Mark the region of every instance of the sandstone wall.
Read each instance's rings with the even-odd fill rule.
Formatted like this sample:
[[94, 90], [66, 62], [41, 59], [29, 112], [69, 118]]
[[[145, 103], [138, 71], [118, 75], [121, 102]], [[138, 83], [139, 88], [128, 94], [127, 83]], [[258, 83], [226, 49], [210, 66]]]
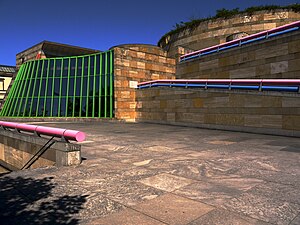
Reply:
[[166, 52], [160, 48], [152, 45], [133, 44], [131, 45], [123, 45], [114, 47], [114, 82], [115, 114], [115, 118], [130, 121], [135, 121], [136, 115], [136, 92], [135, 88], [137, 83], [147, 81], [159, 79], [175, 79], [175, 60], [166, 56]]
[[241, 14], [230, 19], [221, 19], [206, 21], [201, 23], [193, 29], [186, 29], [178, 33], [163, 37], [159, 43], [159, 46], [168, 51], [168, 56], [177, 58], [188, 51], [193, 50], [197, 50], [226, 42], [226, 38], [231, 35], [242, 32], [249, 34], [253, 34], [262, 31], [267, 30], [286, 24], [299, 20], [300, 20], [300, 13], [289, 11], [280, 10], [275, 12], [261, 11], [254, 13], [253, 15]]
[[234, 79], [241, 78], [251, 79], [258, 78], [292, 78], [290, 79], [300, 78], [300, 31], [296, 31], [276, 37], [243, 46], [230, 49], [185, 62], [177, 64], [176, 77], [186, 79], [200, 79], [204, 78], [217, 79], [225, 79], [230, 78]]
[[300, 136], [300, 93], [260, 92], [256, 91], [220, 90], [213, 90], [174, 88], [153, 88], [149, 89], [142, 89], [137, 91], [137, 121], [151, 122], [173, 124], [209, 128], [252, 132], [257, 133], [277, 134], [281, 135]]
[[16, 57], [16, 63], [17, 71], [23, 63], [31, 60], [35, 60], [38, 53], [40, 52], [41, 54], [41, 58], [45, 58], [46, 57], [43, 51], [42, 50], [43, 43], [40, 43], [36, 45], [17, 54]]

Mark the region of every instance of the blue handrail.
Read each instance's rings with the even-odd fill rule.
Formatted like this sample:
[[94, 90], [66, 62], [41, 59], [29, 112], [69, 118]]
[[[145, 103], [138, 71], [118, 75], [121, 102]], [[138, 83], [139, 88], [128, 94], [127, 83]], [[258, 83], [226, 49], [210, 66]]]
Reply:
[[138, 89], [144, 89], [154, 87], [174, 87], [195, 88], [203, 88], [208, 89], [206, 88], [225, 89], [239, 89], [249, 90], [270, 91], [274, 91], [295, 92], [299, 92], [300, 90], [300, 86], [294, 86], [274, 85], [245, 85], [225, 84], [209, 84], [179, 83], [161, 83], [157, 82], [159, 83], [153, 83], [141, 85], [139, 85]]

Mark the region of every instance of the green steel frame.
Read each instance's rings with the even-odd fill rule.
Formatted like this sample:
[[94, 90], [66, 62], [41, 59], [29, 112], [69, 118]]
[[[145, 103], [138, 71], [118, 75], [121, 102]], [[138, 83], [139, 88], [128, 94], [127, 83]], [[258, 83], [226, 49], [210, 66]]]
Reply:
[[103, 52], [90, 55], [55, 58], [51, 58], [29, 61], [25, 63], [21, 66], [14, 82], [0, 113], [0, 116], [9, 117], [85, 117], [108, 118], [114, 117], [114, 65], [113, 50]]

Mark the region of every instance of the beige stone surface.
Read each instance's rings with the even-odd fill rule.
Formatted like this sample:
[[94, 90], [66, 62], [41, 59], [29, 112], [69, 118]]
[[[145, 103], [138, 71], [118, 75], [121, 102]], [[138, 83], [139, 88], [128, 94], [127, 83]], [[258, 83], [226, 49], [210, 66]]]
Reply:
[[[137, 121], [150, 120], [159, 121], [169, 123], [177, 123], [189, 125], [210, 125], [217, 126], [221, 125], [228, 129], [258, 128], [267, 129], [272, 129], [272, 132], [291, 131], [299, 131], [300, 116], [299, 94], [295, 93], [291, 94], [283, 94], [279, 92], [275, 92], [272, 94], [256, 91], [224, 91], [220, 92], [210, 89], [206, 90], [202, 89], [168, 88], [154, 88], [152, 89], [143, 89], [138, 91], [137, 98], [138, 105], [143, 105], [143, 107], [137, 108], [138, 112], [137, 117]], [[157, 99], [163, 99], [158, 101]]]
[[134, 209], [156, 218], [168, 224], [187, 224], [192, 221], [214, 209], [214, 208], [208, 205], [175, 195], [171, 194], [166, 194], [159, 197], [149, 201], [133, 207]]
[[140, 180], [140, 182], [146, 185], [154, 187], [164, 191], [172, 192], [173, 191], [180, 188], [192, 183], [194, 182], [192, 180], [168, 174], [160, 174], [158, 175]]

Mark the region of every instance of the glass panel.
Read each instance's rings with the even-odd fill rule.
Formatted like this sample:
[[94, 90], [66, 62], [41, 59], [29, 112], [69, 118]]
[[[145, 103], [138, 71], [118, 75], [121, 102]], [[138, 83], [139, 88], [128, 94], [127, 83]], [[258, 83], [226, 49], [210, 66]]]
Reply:
[[90, 75], [94, 75], [94, 64], [95, 58], [96, 57], [92, 56], [90, 58]]
[[69, 85], [68, 96], [74, 96], [74, 78], [71, 77], [69, 80]]
[[47, 96], [50, 96], [48, 97], [52, 96], [53, 86], [52, 88], [53, 84], [52, 86], [53, 78], [49, 79], [48, 80], [48, 85], [47, 92]]
[[53, 69], [54, 64], [54, 60], [52, 59], [51, 58], [49, 64], [50, 62], [50, 66], [49, 70], [50, 68], [49, 72], [48, 77], [53, 77], [53, 73], [54, 67]]
[[60, 78], [55, 78], [54, 81], [54, 96], [59, 96], [60, 94]]
[[61, 75], [61, 68], [62, 64], [61, 66], [62, 62], [61, 61], [63, 60], [56, 60], [56, 68], [55, 77], [60, 77]]
[[34, 96], [37, 97], [38, 97], [39, 93], [40, 81], [40, 79], [36, 79], [35, 82], [35, 87]]
[[99, 95], [100, 92], [99, 89], [100, 76], [98, 74], [95, 78], [95, 83], [96, 81], [95, 86], [95, 95]]
[[56, 97], [54, 97], [53, 102], [52, 116], [53, 116], [57, 117], [58, 115], [58, 98]]
[[38, 115], [36, 116], [43, 116], [44, 110], [44, 98], [40, 98], [39, 101], [39, 105], [38, 110], [39, 108], [38, 112]]
[[70, 72], [70, 76], [75, 76], [75, 71], [76, 67], [75, 69], [76, 63], [76, 58], [71, 58], [70, 67], [71, 65]]
[[74, 101], [75, 106], [74, 108], [75, 108], [74, 112], [74, 116], [77, 117], [79, 116], [80, 108], [80, 97], [75, 97], [75, 103]]
[[101, 57], [99, 53], [97, 56], [96, 54], [96, 74], [100, 74], [100, 57]]
[[45, 78], [43, 79], [42, 80], [41, 86], [40, 97], [45, 95], [46, 85], [46, 79]]
[[93, 112], [94, 104], [93, 102], [94, 98], [93, 97], [89, 97], [88, 100], [89, 100], [88, 103], [88, 117], [92, 117], [93, 116]]
[[99, 96], [97, 93], [94, 98], [94, 115], [95, 117], [99, 117]]
[[82, 94], [82, 96], [87, 96], [87, 78], [88, 80], [87, 76], [84, 76], [83, 79]]
[[46, 98], [46, 102], [45, 115], [46, 117], [50, 116], [51, 106], [51, 98]]
[[20, 108], [19, 115], [17, 116], [23, 116], [25, 102], [26, 100], [26, 98], [22, 98]]
[[105, 54], [100, 55], [102, 56], [102, 65], [101, 69], [102, 71], [102, 75], [106, 74], [105, 73], [105, 69], [106, 61]]
[[68, 75], [69, 60], [70, 59], [64, 59], [63, 62], [63, 77], [67, 77]]
[[29, 114], [31, 103], [31, 99], [30, 97], [27, 101], [27, 104], [25, 104], [24, 111], [24, 116], [29, 116]]
[[93, 94], [94, 86], [94, 77], [95, 76], [89, 78], [89, 96], [93, 96], [94, 92]]
[[77, 76], [81, 76], [82, 72], [82, 57], [79, 57], [77, 60]]
[[81, 113], [81, 117], [85, 117], [86, 115], [86, 98], [82, 98], [82, 102]]
[[61, 98], [60, 111], [60, 115], [61, 117], [65, 117], [66, 115], [66, 98]]
[[84, 75], [88, 75], [88, 71], [89, 59], [91, 57], [87, 56], [85, 57], [84, 58]]
[[36, 114], [37, 103], [38, 99], [37, 98], [33, 98], [32, 106], [31, 111], [31, 115], [29, 116], [35, 116]]
[[66, 96], [67, 90], [67, 86], [68, 78], [63, 78], [62, 81], [61, 92], [61, 96]]
[[45, 77], [46, 79], [48, 68], [48, 61], [50, 60], [44, 60], [44, 64], [43, 69], [42, 77]]
[[68, 115], [66, 116], [71, 117], [72, 116], [73, 108], [73, 97], [69, 97], [68, 100], [67, 107]]
[[80, 96], [81, 86], [81, 77], [76, 77], [76, 96]]

